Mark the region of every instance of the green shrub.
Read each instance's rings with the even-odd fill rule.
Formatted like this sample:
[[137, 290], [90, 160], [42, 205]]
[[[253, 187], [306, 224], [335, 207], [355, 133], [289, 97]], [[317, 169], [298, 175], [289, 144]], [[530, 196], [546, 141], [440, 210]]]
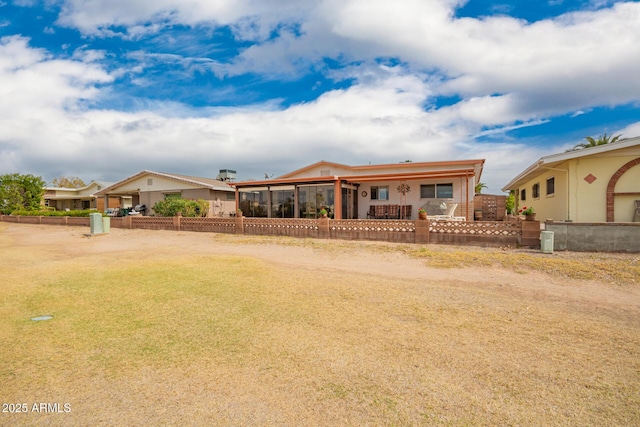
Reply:
[[202, 217], [206, 216], [209, 208], [209, 205], [207, 201], [201, 199], [197, 200], [184, 199], [180, 198], [173, 198], [157, 202], [153, 205], [153, 210], [157, 216], [172, 217], [176, 215], [180, 212], [183, 217]]

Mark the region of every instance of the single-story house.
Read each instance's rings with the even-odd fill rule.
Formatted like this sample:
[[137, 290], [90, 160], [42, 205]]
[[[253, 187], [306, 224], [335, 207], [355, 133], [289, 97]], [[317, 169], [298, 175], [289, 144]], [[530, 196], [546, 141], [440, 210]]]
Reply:
[[635, 200], [640, 200], [640, 137], [634, 137], [603, 145], [569, 151], [540, 158], [501, 189], [505, 191], [515, 191], [517, 210], [526, 207], [533, 207], [539, 220], [586, 222], [632, 222], [636, 209]]
[[449, 207], [456, 210], [450, 214], [469, 220], [473, 220], [473, 207], [474, 187], [479, 182], [484, 163], [484, 159], [431, 162], [407, 162], [391, 164], [352, 166], [325, 161], [318, 162], [273, 179], [254, 181], [235, 182], [231, 184], [236, 190], [236, 204], [245, 216], [277, 218], [317, 218], [322, 209], [327, 210], [330, 217], [337, 219], [396, 218], [417, 219], [418, 209], [424, 207], [428, 214], [439, 215]]
[[235, 190], [229, 186], [229, 181], [233, 179], [235, 172], [227, 170], [221, 171], [217, 178], [207, 178], [166, 173], [145, 170], [113, 184], [97, 192], [96, 196], [106, 199], [118, 199], [118, 208], [133, 208], [145, 205], [144, 215], [153, 215], [153, 205], [157, 202], [171, 198], [198, 199], [209, 201], [209, 216], [218, 216], [235, 214]]
[[[77, 188], [55, 187], [45, 187], [42, 202], [45, 207], [52, 208], [60, 211], [69, 210], [75, 210], [94, 209], [104, 211], [106, 200], [95, 197], [96, 192], [106, 187], [111, 184], [93, 180], [85, 187]], [[108, 201], [107, 207], [114, 207], [115, 201]]]

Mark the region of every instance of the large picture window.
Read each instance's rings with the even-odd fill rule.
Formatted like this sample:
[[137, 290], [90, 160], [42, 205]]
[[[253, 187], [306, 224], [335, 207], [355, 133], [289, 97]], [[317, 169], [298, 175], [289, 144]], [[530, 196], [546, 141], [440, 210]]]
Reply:
[[372, 186], [371, 189], [371, 200], [389, 200], [389, 187], [387, 186]]
[[420, 198], [453, 198], [453, 183], [444, 183], [442, 184], [426, 184], [420, 186]]

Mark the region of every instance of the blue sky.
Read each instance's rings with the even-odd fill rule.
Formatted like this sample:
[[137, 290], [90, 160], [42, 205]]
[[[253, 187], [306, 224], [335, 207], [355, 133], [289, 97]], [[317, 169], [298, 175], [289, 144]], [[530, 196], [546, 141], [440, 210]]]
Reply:
[[145, 169], [210, 177], [227, 168], [237, 170], [239, 180], [277, 176], [323, 159], [351, 165], [486, 158], [482, 179], [492, 194], [539, 157], [567, 150], [587, 137], [613, 133], [640, 137], [640, 2], [595, 0], [567, 0], [494, 2], [485, 0], [326, 0], [322, 1], [250, 0], [46, 0], [0, 1], [0, 174], [18, 172], [40, 175], [47, 181], [62, 175], [114, 182]]

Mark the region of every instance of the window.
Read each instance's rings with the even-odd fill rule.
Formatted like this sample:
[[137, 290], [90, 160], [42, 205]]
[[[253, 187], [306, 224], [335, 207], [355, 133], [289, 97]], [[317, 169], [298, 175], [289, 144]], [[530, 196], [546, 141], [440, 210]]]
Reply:
[[178, 199], [182, 198], [181, 197], [181, 193], [169, 193], [164, 195], [165, 200]]
[[389, 200], [389, 187], [387, 186], [372, 186], [371, 189], [371, 200]]
[[453, 183], [444, 183], [442, 184], [428, 184], [420, 186], [420, 198], [453, 198]]
[[147, 184], [148, 186], [152, 186], [153, 184], [153, 180], [152, 178], [148, 178], [147, 180]]
[[522, 189], [520, 192], [520, 200], [522, 201], [526, 201], [526, 189]]
[[536, 199], [540, 197], [540, 185], [541, 184], [537, 183], [532, 186], [532, 196], [535, 200]]
[[555, 178], [553, 177], [549, 178], [548, 178], [546, 182], [546, 196], [553, 195], [555, 191]]
[[226, 200], [228, 201], [235, 200], [235, 192], [227, 192], [226, 195]]

